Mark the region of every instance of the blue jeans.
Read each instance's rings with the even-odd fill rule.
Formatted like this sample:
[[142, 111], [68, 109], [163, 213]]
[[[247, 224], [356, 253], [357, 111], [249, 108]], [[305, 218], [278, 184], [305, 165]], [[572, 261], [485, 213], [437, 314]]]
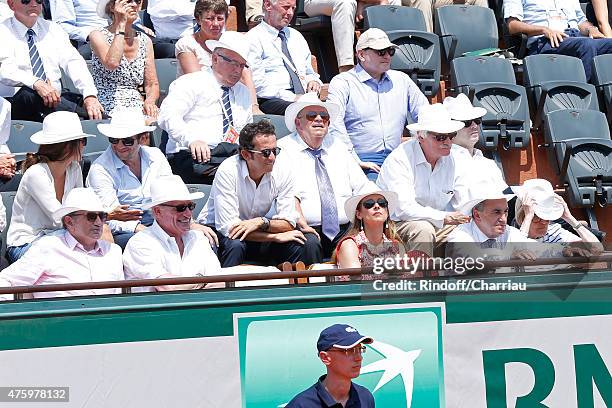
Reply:
[[[125, 250], [127, 243], [136, 233], [129, 231], [123, 231], [121, 232], [113, 233], [113, 238], [116, 244], [120, 246], [122, 250]], [[140, 223], [145, 226], [151, 226], [154, 220], [151, 211], [144, 211]]]
[[[370, 162], [374, 163], [380, 167], [391, 152], [391, 150], [385, 150], [381, 151], [372, 153], [364, 153], [358, 154], [359, 159], [363, 162]], [[364, 172], [370, 181], [376, 182], [378, 175], [376, 171], [369, 169], [363, 169]]]

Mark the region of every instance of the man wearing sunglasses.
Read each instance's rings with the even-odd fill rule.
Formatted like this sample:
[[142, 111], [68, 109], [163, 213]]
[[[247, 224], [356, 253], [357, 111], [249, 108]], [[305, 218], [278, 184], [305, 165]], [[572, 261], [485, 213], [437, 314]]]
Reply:
[[421, 107], [428, 104], [427, 99], [409, 76], [402, 72], [390, 69], [393, 55], [398, 52], [398, 47], [390, 41], [386, 33], [378, 28], [371, 28], [362, 33], [356, 45], [358, 63], [355, 68], [334, 77], [330, 83], [328, 101], [340, 106], [341, 110], [337, 120], [332, 123], [329, 133], [345, 142], [348, 148], [370, 179], [376, 181], [381, 165], [392, 150], [399, 146], [406, 123], [416, 121]]
[[166, 158], [159, 149], [142, 145], [149, 132], [153, 131], [155, 127], [145, 126], [145, 119], [140, 109], [115, 111], [110, 123], [102, 123], [97, 125], [99, 132], [108, 137], [110, 144], [103, 154], [94, 161], [88, 174], [86, 184], [94, 189], [105, 207], [113, 209], [109, 216], [109, 223], [115, 242], [124, 249], [129, 239], [136, 233], [153, 223], [153, 219], [150, 212], [142, 212], [142, 204], [150, 199], [151, 185], [164, 175], [173, 175]]
[[374, 408], [375, 402], [372, 393], [366, 388], [351, 381], [359, 376], [363, 359], [362, 355], [367, 349], [365, 345], [373, 343], [373, 338], [361, 335], [355, 328], [345, 324], [335, 324], [321, 331], [317, 344], [318, 356], [326, 367], [327, 373], [319, 378], [318, 382], [296, 396], [287, 404], [285, 408], [319, 408], [330, 407], [363, 408]]
[[252, 110], [251, 99], [248, 88], [240, 82], [242, 71], [247, 65], [248, 43], [244, 34], [227, 31], [217, 40], [206, 40], [207, 47], [212, 50], [212, 69], [181, 76], [173, 83], [168, 95], [163, 101], [158, 118], [159, 126], [168, 132], [169, 139], [166, 148], [166, 153], [174, 174], [179, 174], [185, 183], [211, 184], [214, 173], [223, 160], [237, 152], [237, 141], [240, 130], [248, 123], [252, 122]]
[[[303, 233], [295, 228], [298, 217], [295, 201], [296, 193], [294, 177], [290, 158], [283, 155], [282, 150], [277, 147], [274, 126], [265, 119], [244, 127], [240, 134], [240, 153], [224, 161], [219, 168], [215, 177], [208, 202], [198, 217], [198, 223], [211, 226], [217, 231], [219, 242], [219, 250], [222, 266], [227, 267], [241, 264], [248, 260], [260, 262], [266, 265], [275, 265], [286, 261], [290, 262], [305, 261], [307, 239]], [[270, 213], [275, 214], [268, 219]]]
[[[34, 242], [27, 253], [0, 274], [0, 286], [16, 286], [62, 284], [120, 280], [124, 278], [121, 250], [118, 246], [100, 239], [107, 214], [96, 194], [90, 188], [74, 188], [67, 195], [61, 208], [54, 212], [53, 219], [63, 224], [64, 229], [44, 236]], [[121, 293], [118, 288], [73, 291], [33, 293], [34, 297], [78, 296]], [[0, 295], [0, 300], [9, 300], [12, 295]]]
[[[14, 12], [14, 16], [0, 23], [0, 40], [4, 49], [2, 53], [0, 73], [0, 95], [8, 99], [12, 105], [12, 119], [42, 121], [45, 115], [58, 110], [72, 111], [85, 119], [103, 119], [103, 109], [97, 98], [97, 90], [84, 60], [70, 42], [67, 35], [56, 23], [39, 18], [42, 11], [42, 0], [8, 0], [8, 5]], [[62, 86], [60, 80], [63, 72], [72, 80], [79, 92], [83, 97], [82, 106], [61, 95]]]
[[309, 93], [302, 96], [287, 108], [285, 120], [288, 129], [294, 132], [279, 140], [279, 145], [291, 159], [292, 166], [295, 171], [295, 179], [297, 191], [297, 206], [300, 216], [298, 227], [305, 235], [310, 242], [306, 245], [307, 253], [305, 263], [309, 264], [321, 262], [324, 258], [328, 258], [351, 225], [344, 211], [344, 204], [348, 198], [376, 189], [361, 170], [342, 142], [328, 135], [329, 123], [336, 118], [340, 109], [336, 104], [320, 101], [315, 93]]
[[400, 145], [387, 159], [382, 167], [377, 183], [382, 190], [394, 191], [398, 196], [398, 207], [392, 216], [393, 221], [399, 221], [397, 231], [406, 245], [407, 250], [421, 250], [430, 256], [434, 256], [434, 247], [441, 247], [448, 235], [456, 225], [469, 222], [469, 217], [458, 211], [468, 187], [467, 176], [468, 169], [464, 165], [465, 160], [458, 152], [459, 147], [451, 143], [458, 131], [464, 127], [463, 123], [451, 119], [450, 115], [442, 104], [426, 105], [421, 109], [417, 123], [407, 126], [410, 130], [417, 133], [417, 137]]
[[[190, 193], [187, 187], [177, 175], [159, 177], [151, 188], [151, 200], [142, 206], [144, 210], [151, 210], [155, 221], [152, 226], [136, 234], [128, 243], [124, 253], [124, 263], [126, 279], [150, 279], [212, 275], [221, 273], [219, 261], [205, 235], [200, 231], [192, 229], [192, 212], [195, 208], [194, 200], [203, 199], [203, 192]], [[155, 291], [200, 289], [203, 285], [197, 284], [185, 285], [163, 285], [139, 288], [138, 291]]]

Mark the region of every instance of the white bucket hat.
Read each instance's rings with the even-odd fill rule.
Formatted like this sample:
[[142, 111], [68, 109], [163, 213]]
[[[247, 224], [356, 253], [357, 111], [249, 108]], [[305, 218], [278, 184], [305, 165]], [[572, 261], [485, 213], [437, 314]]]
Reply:
[[218, 40], [207, 40], [205, 43], [208, 48], [213, 51], [217, 48], [223, 48], [228, 49], [237, 53], [246, 61], [248, 61], [249, 45], [247, 37], [243, 34], [238, 32], [232, 31], [225, 31]]
[[382, 195], [388, 202], [388, 213], [390, 217], [394, 212], [397, 207], [398, 197], [396, 193], [391, 191], [377, 190], [374, 187], [371, 192], [350, 197], [345, 203], [345, 212], [349, 221], [353, 222], [358, 205], [361, 201], [364, 198], [371, 195]]
[[421, 107], [418, 113], [418, 122], [406, 126], [411, 131], [428, 131], [443, 134], [447, 134], [456, 132], [464, 127], [463, 122], [452, 120], [449, 112], [442, 104], [438, 103], [431, 105], [425, 105]]
[[105, 212], [107, 211], [103, 206], [99, 198], [92, 188], [75, 188], [69, 191], [61, 207], [53, 213], [53, 217], [57, 222], [61, 221], [64, 216], [77, 211], [100, 212]]
[[108, 137], [116, 139], [121, 139], [137, 135], [141, 133], [155, 131], [155, 126], [145, 126], [145, 117], [140, 109], [127, 109], [123, 110], [115, 111], [109, 123], [97, 124], [98, 131]]
[[83, 133], [81, 122], [76, 113], [64, 111], [58, 111], [47, 115], [43, 121], [43, 129], [33, 134], [30, 138], [31, 141], [39, 145], [45, 145], [70, 141], [87, 137], [95, 137], [95, 135]]
[[309, 92], [299, 97], [297, 100], [287, 107], [284, 118], [287, 129], [292, 132], [296, 131], [295, 119], [300, 112], [305, 108], [309, 106], [320, 106], [327, 110], [330, 116], [330, 125], [335, 120], [341, 110], [338, 105], [331, 102], [321, 102], [316, 92]]
[[151, 201], [142, 205], [142, 210], [147, 210], [157, 205], [172, 201], [190, 201], [202, 198], [205, 195], [201, 192], [190, 193], [187, 187], [181, 178], [175, 174], [158, 178], [151, 186]]
[[443, 106], [447, 109], [452, 119], [459, 121], [465, 121], [483, 117], [487, 112], [487, 110], [481, 107], [474, 107], [466, 95], [461, 93], [456, 97], [446, 97], [443, 102]]
[[392, 43], [389, 39], [386, 33], [382, 30], [378, 28], [370, 28], [364, 32], [360, 35], [356, 45], [356, 50], [362, 50], [367, 48], [371, 48], [376, 50], [380, 50], [385, 49], [390, 47], [397, 48], [399, 47]]
[[564, 210], [564, 206], [555, 200], [554, 190], [550, 182], [544, 179], [531, 179], [525, 181], [522, 186], [512, 186], [513, 191], [520, 196], [516, 203], [515, 209], [517, 213], [522, 206], [522, 202], [525, 198], [527, 194], [534, 200], [534, 213], [541, 219], [551, 221], [559, 219], [563, 214]]

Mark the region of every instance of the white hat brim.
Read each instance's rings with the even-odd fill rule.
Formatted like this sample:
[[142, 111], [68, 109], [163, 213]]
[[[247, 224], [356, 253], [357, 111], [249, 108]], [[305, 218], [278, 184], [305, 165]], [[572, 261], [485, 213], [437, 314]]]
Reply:
[[285, 112], [285, 124], [287, 128], [290, 132], [296, 132], [295, 119], [300, 111], [309, 106], [318, 106], [322, 107], [326, 109], [330, 116], [330, 124], [332, 124], [335, 120], [339, 114], [340, 108], [337, 104], [329, 102], [306, 101], [302, 102], [295, 102], [288, 106]]
[[63, 207], [57, 210], [53, 214], [53, 219], [60, 223], [63, 217], [71, 213], [79, 211], [96, 212], [107, 212], [107, 209], [100, 206], [92, 205], [93, 206], [71, 207]]
[[469, 200], [460, 207], [459, 211], [465, 215], [471, 215], [472, 209], [482, 201], [491, 200], [506, 199], [506, 201], [509, 201], [517, 195], [513, 194], [500, 194], [498, 195], [491, 195], [484, 198], [478, 198]]
[[[246, 61], [246, 66], [248, 69], [248, 54], [247, 56], [248, 48], [242, 51], [235, 48], [228, 44], [218, 40], [208, 40], [204, 42], [208, 48], [213, 51], [217, 48], [222, 48], [227, 49], [236, 53], [242, 58]], [[247, 41], [246, 36], [244, 41]]]
[[130, 127], [122, 127], [114, 126], [110, 123], [103, 123], [97, 125], [99, 132], [108, 137], [116, 139], [121, 139], [137, 135], [141, 133], [147, 132], [151, 132], [155, 130], [154, 126], [137, 125]]
[[416, 123], [410, 124], [406, 126], [410, 131], [427, 131], [442, 134], [448, 134], [456, 132], [464, 128], [464, 123], [454, 120], [449, 121], [442, 122], [420, 123]]
[[539, 205], [535, 202], [534, 208], [534, 212], [540, 219], [549, 221], [553, 221], [558, 219], [562, 216], [564, 211], [564, 207], [560, 203], [556, 203], [551, 207], [546, 207]]
[[[88, 134], [80, 132], [76, 134], [60, 134], [52, 135], [51, 137], [45, 136], [44, 129], [33, 134], [29, 139], [34, 143], [40, 145], [46, 145], [58, 143], [66, 142], [79, 139], [86, 137], [96, 137], [92, 134]], [[55, 139], [51, 138], [55, 136]]]
[[200, 192], [193, 192], [195, 193], [190, 193], [186, 196], [176, 197], [166, 197], [143, 204], [142, 207], [143, 210], [148, 210], [155, 206], [168, 202], [173, 201], [191, 201], [199, 199], [204, 197], [204, 193]]
[[351, 197], [345, 202], [345, 212], [349, 222], [353, 222], [355, 217], [357, 206], [362, 199], [368, 196], [373, 195], [382, 195], [389, 202], [388, 209], [388, 213], [390, 217], [396, 210], [398, 201], [398, 197], [396, 193], [392, 191], [382, 190], [374, 190], [374, 191], [359, 195]]
[[452, 119], [458, 121], [465, 121], [483, 117], [487, 114], [487, 110], [481, 107], [473, 107], [469, 110], [466, 110], [458, 113], [453, 111], [451, 114]]

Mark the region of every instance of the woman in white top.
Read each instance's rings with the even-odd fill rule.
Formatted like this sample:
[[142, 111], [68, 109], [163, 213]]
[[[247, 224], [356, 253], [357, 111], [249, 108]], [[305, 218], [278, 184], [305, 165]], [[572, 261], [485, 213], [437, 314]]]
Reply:
[[49, 114], [43, 121], [43, 130], [31, 136], [31, 141], [40, 145], [37, 153], [29, 153], [22, 167], [23, 176], [14, 200], [12, 215], [7, 237], [7, 258], [13, 263], [24, 254], [35, 239], [62, 227], [59, 223], [55, 222], [52, 215], [61, 205], [66, 194], [75, 187], [83, 187], [82, 173], [79, 162], [88, 137], [94, 137], [83, 132], [80, 120], [75, 113], [62, 111]]
[[[175, 54], [178, 61], [177, 70], [177, 76], [202, 70], [210, 70], [212, 66], [212, 52], [206, 47], [205, 42], [208, 40], [219, 40], [222, 34], [225, 30], [225, 26], [228, 14], [228, 7], [225, 0], [197, 0], [194, 10], [194, 17], [200, 28], [199, 31], [191, 35], [187, 35], [179, 39], [175, 46]], [[261, 114], [257, 101], [256, 93], [252, 78], [251, 71], [246, 67], [242, 73], [241, 82], [249, 88], [251, 95], [253, 114]], [[247, 41], [246, 35], [244, 40]]]

